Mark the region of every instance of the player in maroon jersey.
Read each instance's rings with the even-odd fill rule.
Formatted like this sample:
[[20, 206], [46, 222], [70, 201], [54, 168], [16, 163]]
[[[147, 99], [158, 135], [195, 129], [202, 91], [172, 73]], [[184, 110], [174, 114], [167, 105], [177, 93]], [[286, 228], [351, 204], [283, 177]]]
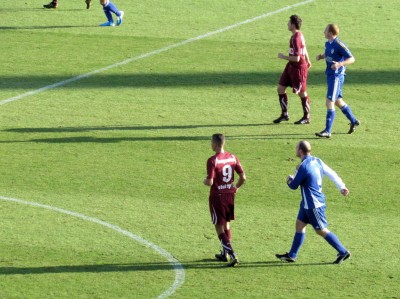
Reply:
[[[221, 254], [214, 255], [218, 260], [227, 262], [229, 254], [230, 260], [228, 266], [233, 267], [238, 265], [239, 261], [231, 245], [231, 238], [230, 221], [235, 219], [234, 214], [234, 200], [237, 190], [242, 186], [246, 179], [242, 166], [236, 156], [224, 150], [225, 138], [223, 134], [213, 134], [211, 142], [211, 149], [217, 153], [207, 160], [207, 175], [204, 180], [204, 184], [211, 187], [210, 189], [209, 204], [212, 221], [215, 226], [216, 232], [222, 245], [222, 249]], [[235, 186], [234, 182], [234, 171], [238, 174], [239, 178]]]
[[277, 90], [279, 98], [279, 102], [281, 107], [281, 115], [272, 122], [277, 123], [289, 120], [288, 109], [288, 98], [286, 92], [286, 87], [291, 86], [294, 93], [300, 96], [304, 115], [301, 119], [295, 122], [295, 124], [310, 124], [310, 100], [307, 94], [306, 89], [308, 70], [311, 66], [306, 46], [304, 37], [300, 30], [302, 23], [302, 21], [300, 17], [296, 15], [291, 15], [288, 24], [288, 30], [292, 32], [292, 35], [290, 39], [290, 44], [289, 57], [279, 52], [278, 58], [285, 60], [289, 60], [280, 78]]

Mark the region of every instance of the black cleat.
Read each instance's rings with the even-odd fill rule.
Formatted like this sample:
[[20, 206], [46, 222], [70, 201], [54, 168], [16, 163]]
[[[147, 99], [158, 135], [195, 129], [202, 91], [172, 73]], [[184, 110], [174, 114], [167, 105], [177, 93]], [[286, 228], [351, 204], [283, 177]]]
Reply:
[[215, 258], [220, 261], [225, 262], [229, 261], [228, 260], [228, 256], [227, 254], [223, 254], [223, 252], [220, 253], [216, 254], [215, 253]]
[[304, 117], [299, 120], [293, 123], [296, 124], [310, 124], [310, 118], [306, 118]]
[[355, 130], [356, 127], [360, 125], [360, 123], [357, 119], [354, 123], [350, 123], [350, 128], [348, 132], [348, 134], [352, 134]]
[[348, 250], [344, 255], [339, 255], [338, 253], [337, 259], [332, 263], [335, 264], [340, 264], [344, 261], [350, 258], [351, 254]]
[[331, 138], [331, 133], [327, 132], [325, 130], [320, 132], [315, 133], [316, 136], [321, 137], [327, 138]]
[[281, 115], [280, 117], [274, 120], [273, 119], [273, 123], [277, 123], [276, 124], [281, 122], [284, 121], [288, 121], [289, 119], [289, 117], [287, 116]]
[[287, 254], [286, 252], [286, 254], [276, 254], [275, 256], [279, 259], [283, 261], [285, 261], [291, 263], [296, 261], [296, 259], [290, 257], [288, 252]]
[[58, 3], [53, 1], [47, 4], [43, 5], [44, 8], [51, 9], [56, 9], [58, 7]]
[[239, 259], [237, 258], [231, 258], [231, 259], [228, 265], [226, 266], [231, 267], [235, 267], [239, 266]]

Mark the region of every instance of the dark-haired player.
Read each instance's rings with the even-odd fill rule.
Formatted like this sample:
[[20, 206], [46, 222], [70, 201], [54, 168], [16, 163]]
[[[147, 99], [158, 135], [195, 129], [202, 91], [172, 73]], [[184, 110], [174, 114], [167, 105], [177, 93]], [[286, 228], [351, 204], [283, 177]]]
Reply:
[[351, 109], [343, 100], [342, 89], [344, 82], [346, 66], [356, 62], [354, 57], [346, 45], [338, 39], [339, 27], [335, 24], [329, 24], [325, 29], [324, 34], [327, 41], [325, 44], [325, 53], [317, 55], [316, 59], [318, 60], [325, 59], [326, 63], [326, 72], [328, 90], [327, 91], [326, 102], [327, 112], [325, 130], [316, 133], [316, 136], [321, 137], [330, 138], [333, 125], [336, 113], [335, 109], [335, 105], [340, 109], [350, 122], [350, 128], [347, 134], [352, 134], [360, 123], [353, 114]]
[[322, 191], [322, 184], [323, 176], [326, 176], [335, 183], [343, 196], [347, 196], [349, 192], [342, 180], [337, 174], [320, 159], [311, 155], [311, 146], [309, 142], [305, 141], [300, 141], [296, 146], [296, 156], [300, 158], [301, 162], [297, 168], [294, 176], [287, 176], [287, 183], [289, 188], [294, 189], [301, 188], [301, 193], [302, 199], [296, 222], [296, 231], [290, 251], [284, 254], [276, 254], [277, 258], [283, 261], [290, 262], [295, 262], [299, 251], [305, 239], [306, 228], [307, 224], [311, 224], [317, 234], [324, 238], [338, 253], [334, 263], [339, 264], [350, 257], [351, 253], [343, 246], [335, 234], [328, 230], [328, 224], [325, 213], [326, 205], [325, 196]]
[[[211, 147], [215, 154], [207, 160], [207, 175], [203, 182], [205, 185], [210, 186], [209, 205], [212, 222], [215, 226], [216, 232], [222, 245], [222, 253], [214, 255], [218, 260], [228, 262], [228, 255], [230, 259], [228, 266], [233, 267], [239, 265], [239, 260], [231, 245], [231, 238], [230, 221], [235, 219], [234, 212], [234, 201], [236, 192], [245, 181], [246, 177], [238, 158], [234, 155], [224, 150], [225, 138], [223, 134], [213, 134], [211, 142]], [[234, 182], [234, 175], [235, 172], [240, 176], [235, 186]]]
[[308, 71], [311, 66], [311, 63], [308, 54], [304, 37], [300, 30], [302, 23], [302, 21], [300, 17], [296, 15], [291, 15], [288, 24], [288, 30], [292, 32], [289, 45], [289, 54], [288, 56], [281, 53], [278, 54], [278, 58], [288, 61], [279, 81], [277, 89], [281, 111], [281, 115], [272, 122], [277, 123], [289, 120], [288, 107], [288, 97], [286, 93], [286, 89], [288, 86], [292, 87], [293, 93], [297, 94], [300, 97], [303, 110], [303, 117], [294, 123], [297, 124], [310, 124], [310, 100], [306, 92]]

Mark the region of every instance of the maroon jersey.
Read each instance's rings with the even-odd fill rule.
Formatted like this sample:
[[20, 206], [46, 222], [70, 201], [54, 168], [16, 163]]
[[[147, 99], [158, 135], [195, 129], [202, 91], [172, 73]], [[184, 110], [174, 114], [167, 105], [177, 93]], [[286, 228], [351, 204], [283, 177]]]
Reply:
[[304, 37], [302, 33], [298, 31], [294, 33], [290, 39], [290, 45], [289, 56], [300, 56], [300, 58], [299, 62], [288, 62], [293, 66], [298, 67], [301, 65], [306, 65], [307, 63], [305, 58], [306, 50], [306, 46]]
[[235, 193], [236, 189], [233, 183], [234, 181], [234, 172], [243, 173], [243, 169], [238, 158], [229, 152], [225, 152], [216, 154], [208, 159], [207, 164], [207, 179], [213, 179], [213, 184], [210, 190], [213, 193]]

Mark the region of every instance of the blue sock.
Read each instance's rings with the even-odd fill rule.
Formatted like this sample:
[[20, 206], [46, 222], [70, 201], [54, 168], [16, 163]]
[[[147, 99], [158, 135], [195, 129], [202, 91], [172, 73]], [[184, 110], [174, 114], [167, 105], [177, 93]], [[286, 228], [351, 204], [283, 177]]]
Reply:
[[110, 10], [109, 11], [105, 5], [103, 8], [103, 10], [106, 16], [108, 21], [111, 22], [113, 22], [113, 18], [111, 13]]
[[356, 119], [352, 112], [350, 108], [346, 103], [341, 109], [341, 110], [345, 116], [346, 116], [348, 120], [349, 119], [352, 124], [355, 123]]
[[108, 1], [108, 4], [104, 7], [108, 9], [108, 11], [110, 11], [114, 13], [115, 15], [120, 16], [121, 16], [121, 14], [117, 7], [110, 1]]
[[346, 254], [347, 250], [341, 243], [338, 238], [334, 233], [330, 232], [325, 236], [325, 239], [331, 246], [337, 250], [340, 255]]
[[327, 112], [326, 121], [326, 126], [325, 131], [329, 133], [331, 133], [336, 113], [336, 111], [334, 110], [329, 110], [328, 108]]
[[290, 248], [289, 256], [292, 258], [296, 258], [299, 251], [305, 239], [305, 233], [301, 232], [296, 232], [294, 236], [294, 237], [291, 249]]

